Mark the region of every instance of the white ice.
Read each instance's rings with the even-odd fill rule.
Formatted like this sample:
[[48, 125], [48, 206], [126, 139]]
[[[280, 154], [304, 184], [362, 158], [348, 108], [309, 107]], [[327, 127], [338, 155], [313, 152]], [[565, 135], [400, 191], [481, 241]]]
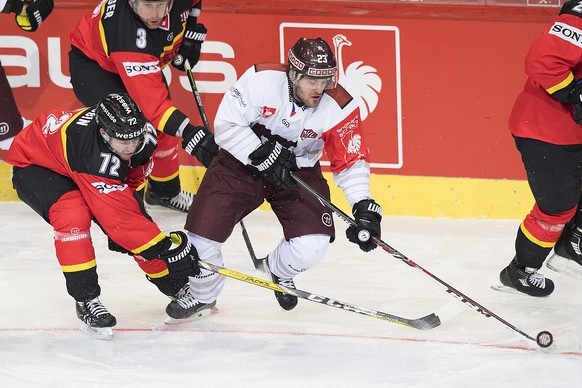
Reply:
[[[0, 293], [2, 300], [0, 318], [0, 387], [229, 387], [515, 387], [580, 387], [582, 383], [582, 350], [553, 354], [540, 351], [537, 345], [469, 307], [436, 329], [422, 331], [304, 300], [291, 312], [280, 310], [271, 291], [228, 278], [217, 305], [219, 312], [199, 321], [175, 326], [164, 326], [164, 309], [169, 300], [146, 281], [143, 274], [129, 256], [107, 251], [107, 240], [98, 228], [92, 228], [104, 305], [118, 318], [112, 341], [97, 341], [80, 332], [72, 298], [67, 294], [53, 248], [51, 227], [21, 202], [0, 202]], [[582, 336], [582, 282], [544, 268], [541, 272], [556, 281], [556, 290], [549, 298], [537, 299], [494, 291], [489, 288], [498, 281], [498, 273], [512, 258], [515, 232], [520, 220], [459, 220], [385, 216], [383, 223], [383, 240], [420, 265], [532, 337], [542, 330], [550, 330], [558, 341]], [[345, 240], [343, 223], [336, 219], [337, 238], [320, 264], [295, 278], [298, 288], [334, 299], [414, 319], [438, 310], [454, 299], [435, 280], [379, 249], [367, 255]], [[257, 211], [244, 220], [258, 257], [264, 256], [278, 243], [282, 232], [273, 214], [267, 211]], [[253, 267], [238, 226], [224, 247], [226, 267], [264, 278]], [[151, 211], [154, 218], [165, 232], [183, 228], [185, 215], [170, 211]]]

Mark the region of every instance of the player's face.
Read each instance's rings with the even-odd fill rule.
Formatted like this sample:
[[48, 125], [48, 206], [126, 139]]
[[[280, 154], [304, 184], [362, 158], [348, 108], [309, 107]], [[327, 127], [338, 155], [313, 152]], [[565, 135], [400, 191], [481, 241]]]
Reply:
[[134, 11], [139, 17], [146, 26], [150, 29], [157, 29], [160, 25], [166, 15], [167, 15], [169, 7], [169, 0], [150, 1], [142, 0], [134, 0], [133, 7]]
[[294, 84], [293, 93], [294, 91], [294, 97], [297, 101], [302, 102], [308, 107], [313, 108], [318, 105], [324, 91], [328, 86], [331, 80], [328, 78], [315, 78], [307, 76], [301, 76]]
[[[111, 137], [106, 137], [109, 139], [105, 140], [111, 150], [123, 160], [129, 160], [138, 150], [138, 148], [141, 144], [142, 138], [140, 137], [134, 139], [126, 140], [119, 139]], [[103, 129], [101, 129], [101, 133], [106, 139], [105, 133]]]
[[136, 152], [140, 144], [140, 138], [133, 139], [129, 140], [123, 140], [112, 138], [109, 143], [109, 144], [112, 149], [121, 159], [125, 160], [129, 160]]

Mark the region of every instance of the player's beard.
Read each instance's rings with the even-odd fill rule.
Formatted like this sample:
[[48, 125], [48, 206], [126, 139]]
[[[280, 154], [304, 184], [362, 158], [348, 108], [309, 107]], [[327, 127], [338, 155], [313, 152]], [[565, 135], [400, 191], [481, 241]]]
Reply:
[[318, 93], [313, 90], [306, 92], [299, 87], [299, 85], [295, 85], [294, 88], [294, 92], [293, 92], [295, 100], [301, 104], [310, 108], [316, 108], [319, 103], [321, 99], [322, 93]]

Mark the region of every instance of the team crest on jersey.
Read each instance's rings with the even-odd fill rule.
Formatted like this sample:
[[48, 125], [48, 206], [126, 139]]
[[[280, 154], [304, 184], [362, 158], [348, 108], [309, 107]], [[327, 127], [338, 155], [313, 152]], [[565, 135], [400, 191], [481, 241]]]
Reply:
[[365, 156], [367, 152], [367, 148], [362, 150], [362, 136], [359, 132], [361, 123], [359, 114], [352, 114], [352, 116], [347, 118], [336, 131], [342, 144], [345, 148], [348, 154], [355, 154], [361, 156]]
[[57, 132], [63, 124], [69, 120], [72, 115], [71, 113], [66, 113], [57, 118], [54, 114], [48, 115], [46, 122], [42, 129], [42, 133], [46, 136], [47, 135], [51, 135]]
[[348, 153], [351, 153], [358, 154], [361, 146], [361, 135], [357, 134], [354, 134], [349, 141], [347, 149]]
[[311, 129], [306, 128], [301, 132], [300, 137], [301, 140], [309, 139], [313, 139], [317, 138], [317, 133]]
[[276, 108], [272, 108], [270, 107], [264, 106], [262, 110], [262, 112], [261, 116], [266, 119], [270, 117], [275, 114], [276, 110]]
[[128, 186], [125, 184], [113, 184], [115, 185], [105, 183], [103, 182], [93, 182], [92, 184], [100, 193], [104, 194], [108, 194], [115, 191], [124, 191]]

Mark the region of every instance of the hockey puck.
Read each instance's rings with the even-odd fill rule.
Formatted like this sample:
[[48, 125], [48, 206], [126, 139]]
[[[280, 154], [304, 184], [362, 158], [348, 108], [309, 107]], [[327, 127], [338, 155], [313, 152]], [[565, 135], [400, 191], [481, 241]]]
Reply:
[[371, 236], [369, 231], [365, 230], [360, 230], [357, 236], [359, 241], [363, 242], [367, 242], [370, 238]]
[[536, 341], [539, 346], [543, 348], [547, 348], [552, 345], [553, 341], [553, 335], [548, 331], [541, 331], [541, 332], [537, 334]]

